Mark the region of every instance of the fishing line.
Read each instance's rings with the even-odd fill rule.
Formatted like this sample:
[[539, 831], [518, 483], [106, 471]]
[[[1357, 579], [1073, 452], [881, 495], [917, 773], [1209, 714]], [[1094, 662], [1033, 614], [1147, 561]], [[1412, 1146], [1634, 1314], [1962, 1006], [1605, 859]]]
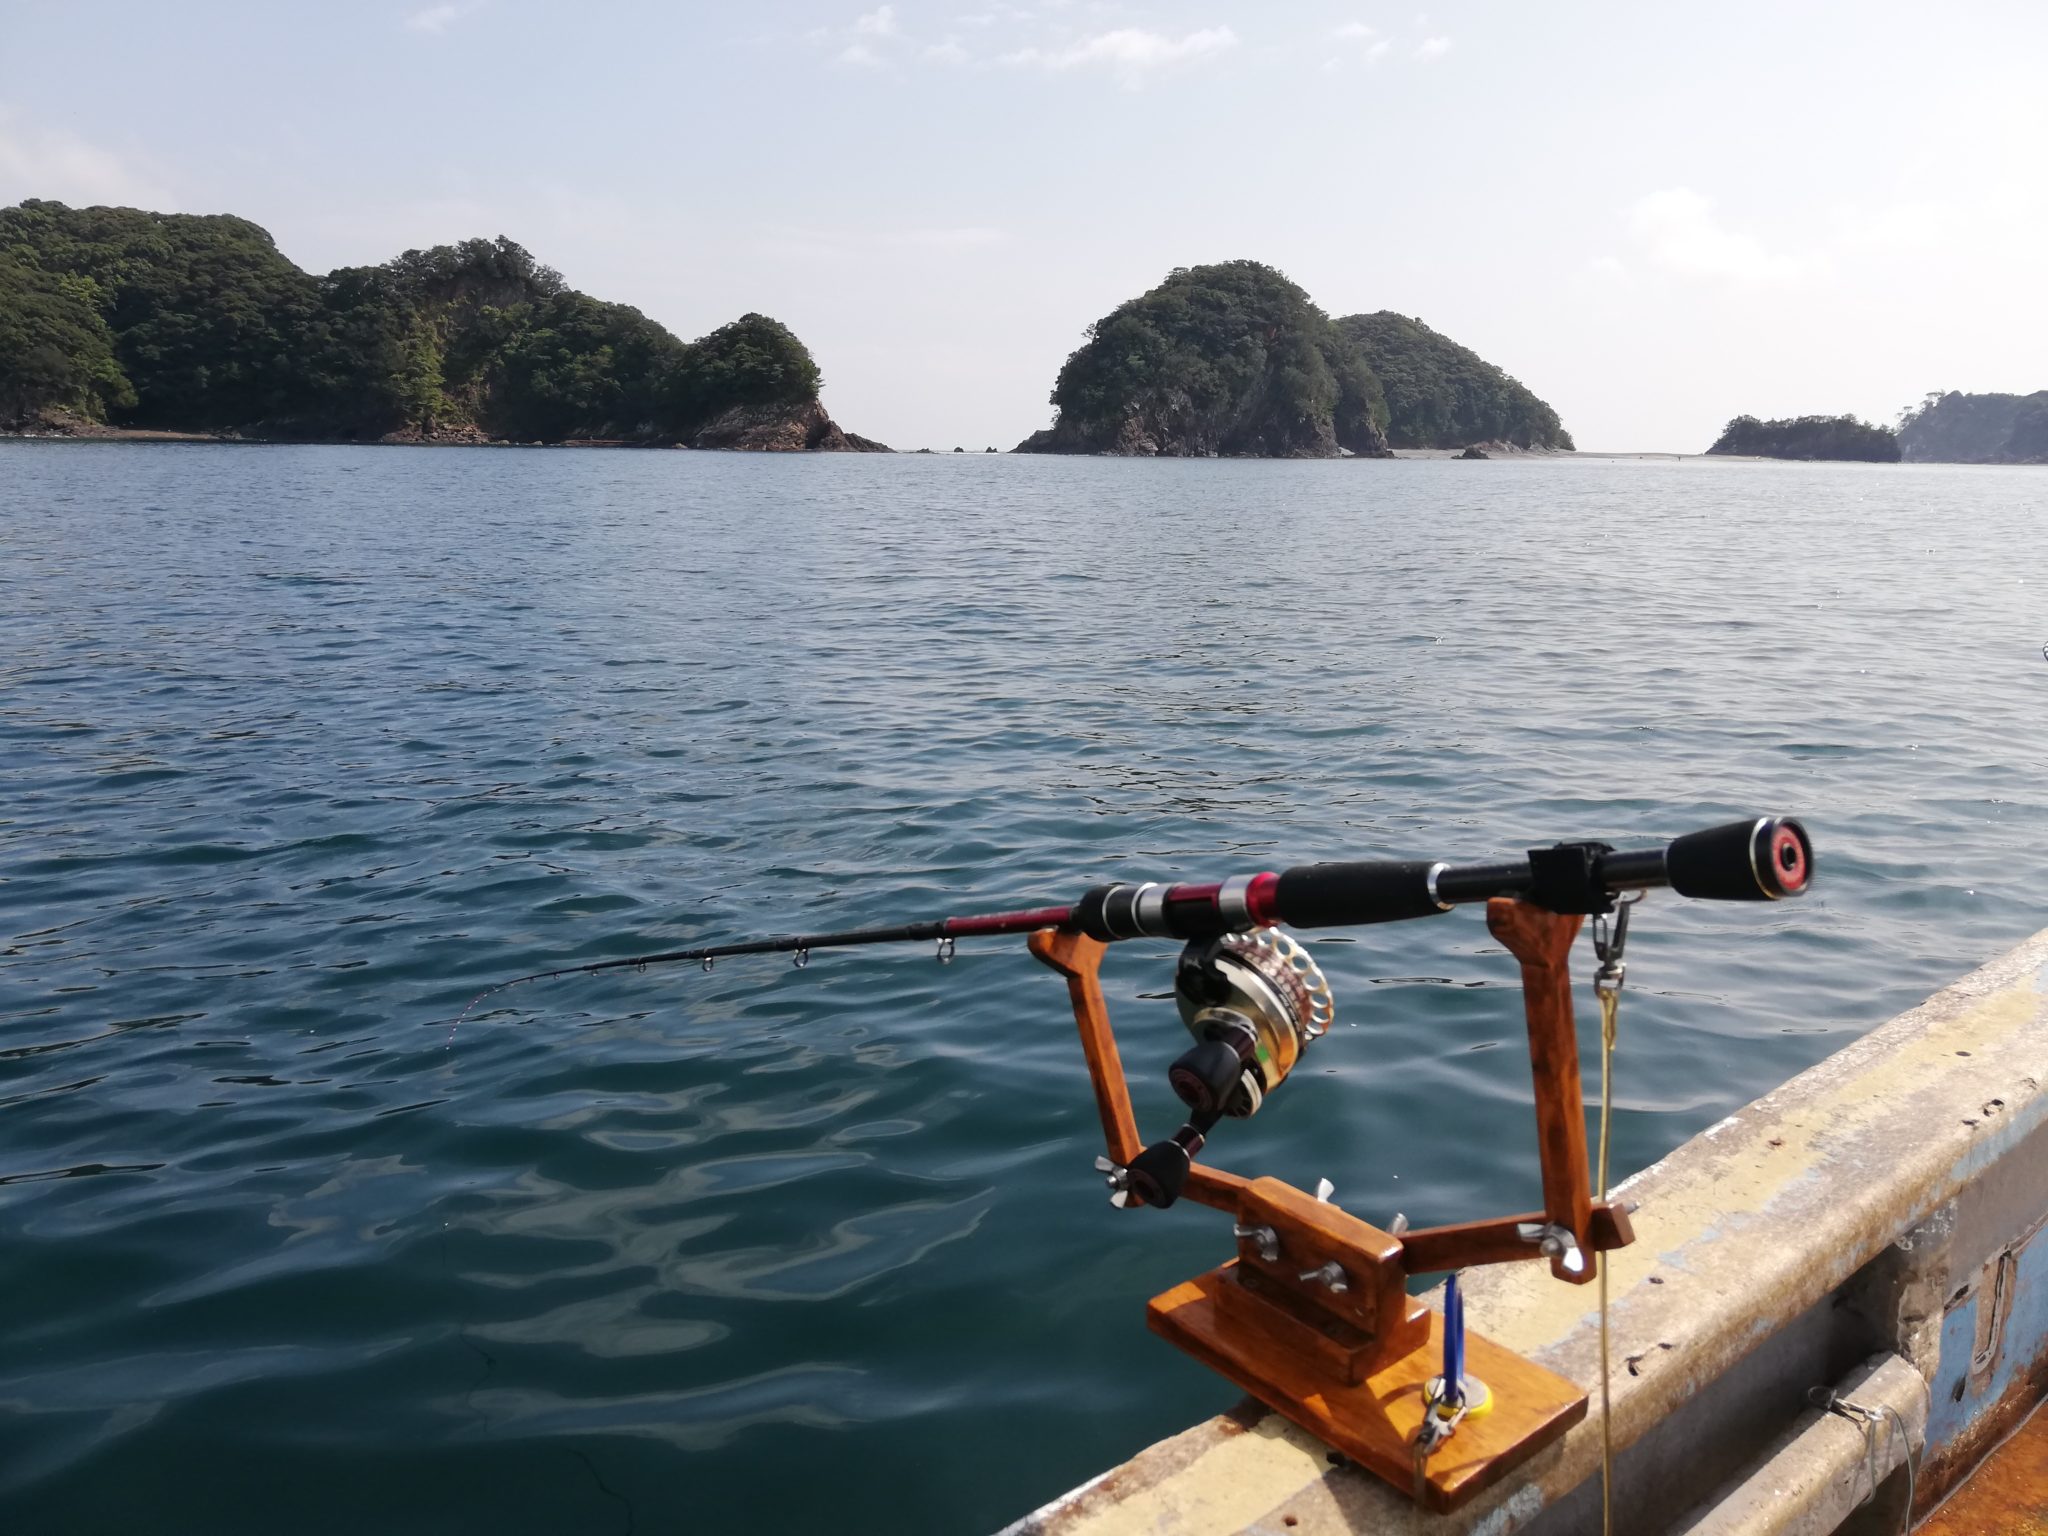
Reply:
[[[1612, 1064], [1617, 1038], [1618, 1002], [1626, 971], [1624, 956], [1632, 907], [1643, 898], [1640, 891], [1619, 899], [1611, 931], [1606, 916], [1597, 916], [1594, 925], [1594, 945], [1599, 965], [1594, 982], [1601, 1018], [1600, 1112], [1597, 1153], [1597, 1182], [1600, 1202], [1607, 1203], [1610, 1195], [1610, 1154], [1612, 1114]], [[1611, 1536], [1613, 1452], [1612, 1432], [1609, 1292], [1609, 1256], [1604, 1252], [1597, 1255], [1602, 1455], [1601, 1472], [1602, 1536]]]

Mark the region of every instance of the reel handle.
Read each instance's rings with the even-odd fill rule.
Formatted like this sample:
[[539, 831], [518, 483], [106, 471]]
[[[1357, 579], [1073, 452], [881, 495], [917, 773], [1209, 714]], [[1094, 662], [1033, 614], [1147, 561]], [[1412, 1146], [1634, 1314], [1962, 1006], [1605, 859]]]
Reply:
[[1127, 1165], [1128, 1186], [1143, 1205], [1164, 1208], [1176, 1203], [1186, 1185], [1195, 1159], [1205, 1145], [1207, 1133], [1220, 1117], [1220, 1112], [1196, 1112], [1173, 1136], [1151, 1144]]

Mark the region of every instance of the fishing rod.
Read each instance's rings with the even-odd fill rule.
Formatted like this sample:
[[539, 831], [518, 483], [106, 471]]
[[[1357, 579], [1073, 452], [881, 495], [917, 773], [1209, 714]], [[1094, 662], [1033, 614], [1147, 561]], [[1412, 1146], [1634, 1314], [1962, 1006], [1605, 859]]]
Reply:
[[1441, 861], [1359, 861], [1310, 864], [1205, 883], [1106, 884], [1090, 888], [1075, 903], [830, 932], [778, 936], [664, 951], [542, 971], [505, 981], [500, 987], [581, 974], [686, 962], [710, 965], [722, 958], [790, 952], [802, 965], [815, 950], [896, 943], [936, 942], [941, 959], [950, 959], [958, 939], [1023, 934], [1047, 929], [1080, 933], [1104, 943], [1147, 937], [1192, 940], [1280, 924], [1303, 929], [1367, 925], [1431, 916], [1499, 897], [1522, 898], [1556, 913], [1604, 914], [1622, 893], [1668, 887], [1683, 897], [1739, 901], [1777, 900], [1801, 894], [1811, 877], [1812, 849], [1803, 825], [1791, 818], [1759, 817], [1684, 835], [1661, 847], [1623, 852], [1600, 842], [1564, 842], [1509, 861], [1457, 866]]
[[[784, 952], [804, 966], [814, 950], [932, 941], [945, 961], [959, 939], [1024, 934], [1034, 957], [1064, 976], [1107, 1146], [1095, 1164], [1119, 1209], [1167, 1208], [1183, 1198], [1231, 1215], [1237, 1247], [1230, 1261], [1151, 1299], [1150, 1328], [1430, 1508], [1449, 1510], [1585, 1416], [1587, 1397], [1575, 1384], [1466, 1329], [1456, 1275], [1462, 1268], [1545, 1257], [1555, 1278], [1579, 1285], [1599, 1279], [1605, 1360], [1605, 1253], [1633, 1242], [1628, 1206], [1607, 1199], [1608, 1072], [1630, 914], [1641, 894], [1662, 887], [1694, 899], [1753, 902], [1799, 897], [1813, 879], [1813, 846], [1799, 821], [1765, 815], [1686, 834], [1658, 847], [1623, 851], [1601, 841], [1560, 842], [1504, 861], [1465, 865], [1423, 860], [1317, 863], [1199, 883], [1098, 884], [1069, 904], [667, 950], [532, 973], [488, 989], [456, 1021], [503, 987], [563, 976]], [[1539, 1211], [1416, 1229], [1400, 1214], [1383, 1230], [1334, 1205], [1328, 1179], [1311, 1195], [1276, 1178], [1247, 1178], [1196, 1160], [1219, 1121], [1255, 1114], [1335, 1018], [1331, 989], [1316, 962], [1285, 930], [1369, 925], [1434, 916], [1484, 902], [1489, 930], [1521, 967], [1544, 1206]], [[1178, 1131], [1149, 1145], [1140, 1138], [1098, 971], [1109, 944], [1139, 938], [1183, 939], [1171, 996], [1194, 1043], [1170, 1066], [1168, 1084], [1190, 1113]], [[1592, 917], [1603, 1044], [1599, 1194], [1594, 1195], [1568, 960], [1586, 918]], [[1431, 1272], [1452, 1276], [1441, 1315], [1409, 1294], [1410, 1279]], [[1487, 1428], [1455, 1441], [1461, 1425], [1485, 1417]], [[1442, 1371], [1430, 1377], [1423, 1359], [1441, 1347]]]

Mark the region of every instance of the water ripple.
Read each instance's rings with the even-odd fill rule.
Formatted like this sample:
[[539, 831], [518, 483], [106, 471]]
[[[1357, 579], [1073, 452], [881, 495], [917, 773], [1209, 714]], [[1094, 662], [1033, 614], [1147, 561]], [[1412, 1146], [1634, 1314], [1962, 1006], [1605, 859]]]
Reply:
[[[919, 950], [579, 978], [506, 992], [449, 1032], [463, 1004], [506, 975], [730, 936], [1066, 898], [1098, 878], [1195, 876], [1340, 856], [1482, 857], [1565, 835], [1644, 840], [1764, 808], [1807, 814], [1821, 843], [1812, 899], [1759, 912], [1653, 902], [1632, 941], [1615, 1159], [1633, 1169], [2039, 925], [2023, 859], [2048, 826], [2022, 730], [2048, 689], [2028, 587], [2048, 472], [1964, 468], [1585, 463], [1327, 465], [537, 454], [0, 443], [0, 1292], [0, 1408], [11, 1424], [0, 1502], [10, 1530], [336, 1531], [991, 1528], [1235, 1395], [1142, 1328], [1142, 1301], [1225, 1252], [1213, 1219], [1111, 1211], [1089, 1170], [1099, 1131], [1058, 984], [1013, 946], [966, 946], [950, 968]], [[1267, 1113], [1216, 1138], [1225, 1165], [1335, 1183], [1355, 1211], [1446, 1222], [1528, 1205], [1535, 1131], [1511, 969], [1474, 916], [1319, 938], [1343, 1021]], [[1105, 975], [1146, 1128], [1171, 1125], [1170, 945], [1117, 951]], [[1424, 1136], [1447, 1112], [1485, 1123], [1484, 1137]]]

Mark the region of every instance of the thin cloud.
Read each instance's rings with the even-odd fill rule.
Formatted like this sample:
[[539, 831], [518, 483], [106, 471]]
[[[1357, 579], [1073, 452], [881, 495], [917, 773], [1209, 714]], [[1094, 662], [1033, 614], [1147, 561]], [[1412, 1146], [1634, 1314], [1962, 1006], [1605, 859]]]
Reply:
[[451, 0], [451, 2], [434, 5], [407, 15], [402, 24], [406, 30], [432, 35], [442, 34], [455, 22], [482, 9], [486, 0]]
[[841, 67], [862, 68], [879, 68], [883, 62], [880, 56], [866, 44], [857, 42], [847, 46], [836, 55], [833, 62]]
[[1138, 88], [1151, 71], [1191, 60], [1218, 55], [1236, 47], [1238, 39], [1228, 26], [1200, 30], [1177, 37], [1138, 28], [1123, 28], [1090, 37], [1057, 49], [1027, 48], [1005, 56], [1004, 63], [1060, 71], [1094, 68], [1108, 69], [1127, 87]]
[[61, 130], [36, 128], [0, 107], [0, 204], [35, 196], [78, 205], [128, 205], [167, 211], [178, 205], [176, 196], [114, 153]]
[[895, 7], [885, 4], [873, 11], [860, 15], [853, 24], [854, 33], [861, 36], [886, 37], [896, 35], [898, 28]]
[[944, 65], [962, 65], [968, 63], [972, 56], [955, 38], [949, 37], [940, 43], [929, 45], [921, 50], [919, 57], [926, 62]]
[[1632, 237], [1652, 265], [1676, 276], [1756, 286], [1792, 285], [1827, 273], [1830, 263], [1815, 252], [1773, 252], [1753, 235], [1729, 227], [1717, 216], [1711, 199], [1689, 188], [1679, 187], [1656, 191], [1638, 200], [1629, 211], [1628, 222]]
[[987, 10], [957, 15], [953, 19], [961, 25], [985, 27], [1001, 22], [1017, 23], [1034, 19], [1034, 11], [1005, 4], [998, 3]]
[[1378, 29], [1369, 24], [1354, 20], [1338, 26], [1331, 31], [1330, 38], [1340, 45], [1350, 45], [1349, 51], [1328, 56], [1320, 67], [1326, 73], [1334, 73], [1344, 68], [1347, 63], [1375, 64], [1388, 53], [1392, 46], [1391, 39], [1381, 36]]
[[1448, 35], [1436, 35], [1424, 39], [1414, 50], [1413, 57], [1418, 60], [1432, 60], [1443, 57], [1452, 49], [1453, 41]]

